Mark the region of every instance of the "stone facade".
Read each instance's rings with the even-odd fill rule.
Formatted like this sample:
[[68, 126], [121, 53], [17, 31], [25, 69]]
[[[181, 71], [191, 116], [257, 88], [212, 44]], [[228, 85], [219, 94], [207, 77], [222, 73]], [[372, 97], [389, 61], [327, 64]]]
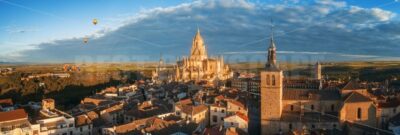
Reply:
[[[397, 110], [393, 109], [398, 105], [387, 104], [389, 105], [382, 104], [380, 108], [390, 108], [389, 111], [378, 110], [374, 102], [371, 94], [369, 94], [365, 88], [361, 88], [359, 84], [354, 80], [347, 83], [344, 87], [339, 90], [325, 89], [321, 89], [321, 81], [323, 81], [321, 74], [321, 66], [318, 62], [315, 66], [315, 75], [312, 81], [300, 81], [294, 82], [288, 79], [284, 80], [283, 72], [276, 63], [276, 46], [272, 37], [268, 51], [267, 62], [264, 70], [260, 74], [260, 78], [261, 114], [261, 134], [265, 135], [274, 134], [289, 134], [298, 132], [302, 132], [306, 133], [311, 131], [316, 132], [319, 130], [328, 130], [341, 132], [351, 134], [362, 134], [368, 131], [364, 129], [373, 130], [378, 126], [379, 118], [391, 110], [391, 114], [386, 116], [394, 116]], [[350, 128], [344, 128], [350, 125]], [[305, 85], [311, 85], [311, 87]]]
[[279, 124], [275, 121], [279, 121], [282, 115], [282, 108], [283, 86], [283, 71], [278, 68], [276, 64], [276, 50], [273, 38], [271, 38], [271, 42], [270, 46], [268, 50], [268, 61], [266, 65], [266, 70], [262, 71], [260, 76], [261, 80], [261, 92], [260, 90], [261, 96], [261, 123], [262, 129], [261, 133], [264, 134], [277, 133], [279, 129]]
[[185, 57], [177, 61], [177, 65], [174, 68], [174, 80], [177, 81], [187, 82], [188, 81], [204, 81], [225, 80], [231, 78], [233, 74], [230, 68], [224, 62], [223, 57], [209, 58], [208, 59], [206, 47], [203, 39], [200, 33], [199, 29], [193, 39], [192, 45], [191, 52], [189, 57]]

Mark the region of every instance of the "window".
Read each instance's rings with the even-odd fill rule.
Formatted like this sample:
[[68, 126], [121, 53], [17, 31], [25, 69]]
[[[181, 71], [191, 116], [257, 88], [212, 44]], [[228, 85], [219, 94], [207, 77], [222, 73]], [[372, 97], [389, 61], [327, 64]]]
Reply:
[[335, 107], [333, 103], [331, 106], [331, 111], [333, 112], [335, 109]]
[[70, 131], [70, 135], [73, 135], [73, 131]]
[[83, 127], [80, 127], [80, 131], [81, 133], [83, 129], [81, 128]]
[[314, 123], [313, 125], [312, 123], [312, 129], [316, 128], [315, 127]]
[[336, 128], [336, 124], [333, 124], [333, 128]]
[[314, 105], [311, 105], [311, 110], [314, 111]]
[[225, 120], [223, 119], [225, 118], [221, 117], [221, 121]]
[[275, 81], [275, 75], [272, 75], [272, 85], [275, 86], [276, 82], [275, 84], [276, 79]]
[[291, 112], [292, 111], [294, 110], [294, 106], [292, 104], [290, 107]]
[[292, 124], [290, 122], [289, 127], [289, 129], [292, 130]]
[[217, 121], [217, 116], [213, 115], [212, 120], [214, 121], [212, 122], [217, 122], [218, 120]]
[[396, 113], [396, 108], [394, 108], [393, 111], [393, 113]]
[[217, 108], [216, 109], [215, 107], [214, 112], [217, 112]]
[[225, 110], [223, 109], [220, 111], [223, 113], [225, 113]]
[[361, 108], [358, 108], [357, 113], [357, 118], [360, 119], [361, 119], [362, 112]]
[[267, 85], [270, 85], [270, 77], [271, 76], [267, 75], [266, 80]]

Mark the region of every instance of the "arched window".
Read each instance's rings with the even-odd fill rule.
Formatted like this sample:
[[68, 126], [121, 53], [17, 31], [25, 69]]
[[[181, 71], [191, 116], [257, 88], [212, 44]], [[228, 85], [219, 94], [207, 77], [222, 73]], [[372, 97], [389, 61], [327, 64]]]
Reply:
[[270, 85], [270, 75], [267, 75], [266, 78], [266, 84], [269, 85]]
[[313, 112], [314, 108], [314, 105], [311, 105], [311, 109]]
[[292, 127], [293, 129], [291, 122], [289, 125], [289, 129], [292, 130]]
[[293, 111], [294, 110], [294, 106], [292, 104], [290, 107], [291, 111]]
[[362, 112], [361, 108], [358, 108], [357, 113], [357, 118], [360, 119], [361, 119]]
[[335, 109], [335, 107], [333, 103], [331, 106], [331, 111], [333, 112]]
[[272, 75], [272, 85], [275, 86], [276, 82], [275, 83], [276, 79], [275, 81], [275, 75]]

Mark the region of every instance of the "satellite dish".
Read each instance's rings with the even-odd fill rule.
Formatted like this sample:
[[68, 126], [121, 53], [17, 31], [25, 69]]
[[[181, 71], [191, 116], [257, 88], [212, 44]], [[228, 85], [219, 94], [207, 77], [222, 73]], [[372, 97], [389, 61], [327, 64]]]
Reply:
[[93, 19], [92, 23], [95, 25], [97, 25], [98, 21], [97, 19]]

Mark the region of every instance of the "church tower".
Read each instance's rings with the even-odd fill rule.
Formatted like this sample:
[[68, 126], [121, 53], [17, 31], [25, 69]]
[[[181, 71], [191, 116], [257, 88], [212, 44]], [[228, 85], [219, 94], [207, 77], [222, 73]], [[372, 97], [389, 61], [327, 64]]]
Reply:
[[270, 45], [268, 49], [267, 62], [264, 70], [260, 72], [261, 82], [261, 127], [262, 131], [261, 132], [263, 135], [268, 134], [275, 134], [279, 132], [280, 128], [279, 122], [281, 118], [282, 112], [282, 107], [283, 85], [283, 71], [279, 69], [276, 63], [276, 49], [272, 33], [270, 41]]
[[314, 69], [315, 71], [314, 76], [315, 74], [315, 79], [320, 80], [322, 79], [321, 70], [321, 65], [318, 61], [315, 65]]
[[193, 39], [191, 51], [190, 59], [195, 60], [201, 60], [199, 61], [207, 59], [207, 55], [206, 48], [204, 44], [204, 41], [200, 33], [200, 31], [198, 27], [197, 32]]
[[161, 52], [160, 54], [160, 59], [158, 65], [158, 71], [160, 71], [164, 70], [164, 62]]

